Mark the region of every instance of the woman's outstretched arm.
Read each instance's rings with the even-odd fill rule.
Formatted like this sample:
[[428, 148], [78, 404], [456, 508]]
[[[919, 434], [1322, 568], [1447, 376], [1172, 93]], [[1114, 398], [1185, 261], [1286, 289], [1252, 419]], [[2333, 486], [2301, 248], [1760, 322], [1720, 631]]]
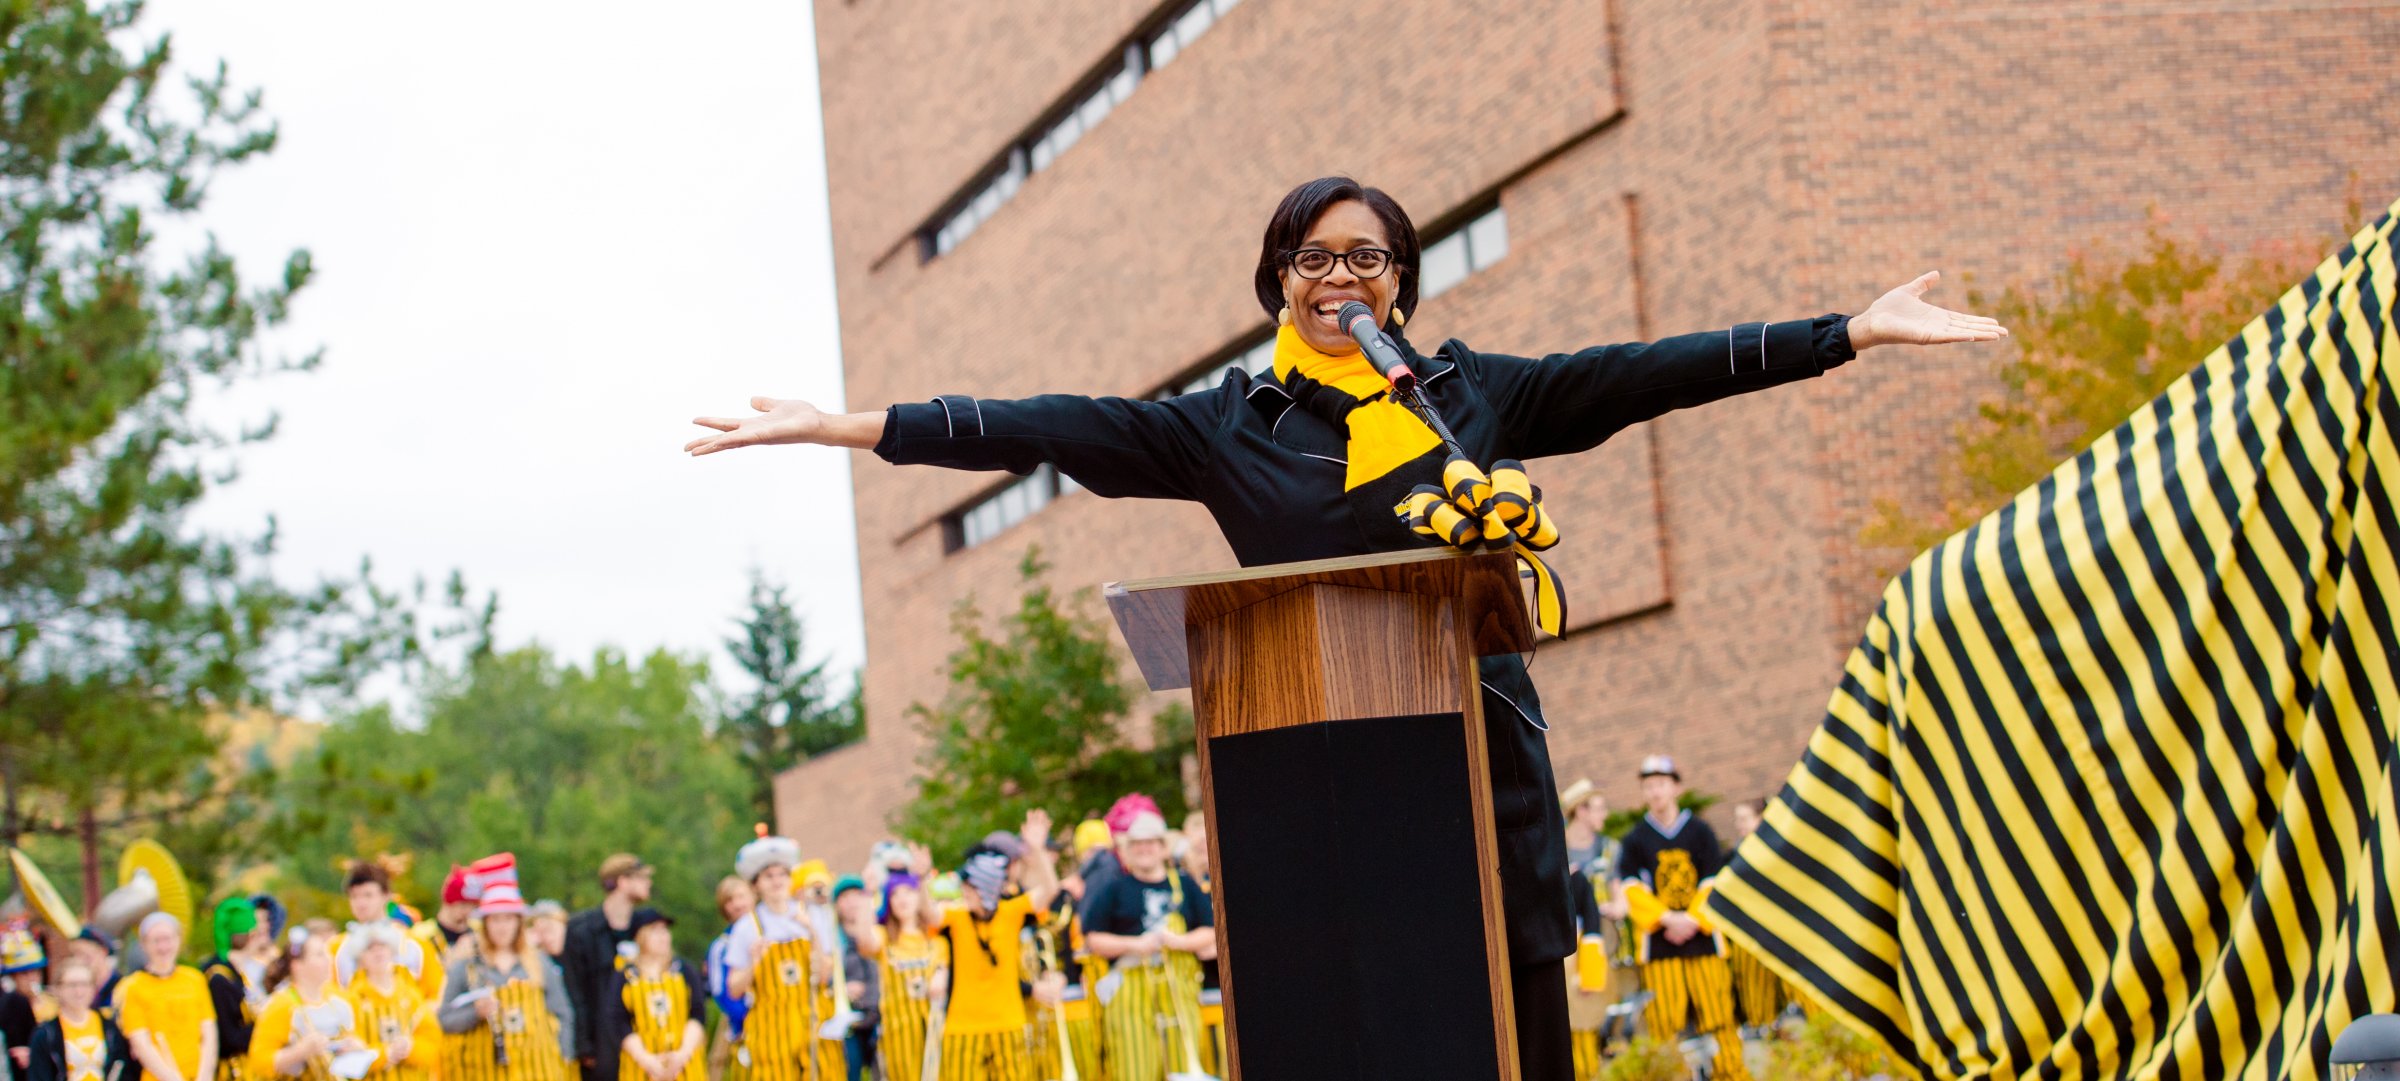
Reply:
[[685, 449], [695, 456], [738, 447], [783, 444], [815, 444], [873, 451], [889, 462], [1028, 474], [1046, 462], [1096, 494], [1109, 497], [1199, 499], [1207, 475], [1211, 436], [1224, 419], [1229, 392], [1222, 388], [1163, 400], [1054, 394], [1011, 400], [946, 395], [929, 402], [897, 405], [881, 412], [828, 414], [805, 402], [760, 397], [751, 400], [760, 413], [749, 418], [699, 417], [694, 422], [720, 433], [692, 440]]
[[761, 412], [748, 418], [696, 417], [694, 423], [722, 433], [693, 439], [683, 449], [695, 457], [738, 447], [790, 444], [815, 444], [865, 450], [874, 448], [884, 431], [888, 411], [827, 414], [804, 400], [752, 397], [750, 407]]
[[1660, 339], [1655, 342], [1608, 345], [1534, 360], [1486, 353], [1474, 358], [1477, 379], [1501, 413], [1516, 456], [1530, 458], [1586, 451], [1624, 428], [1669, 412], [1817, 375], [1867, 349], [1887, 344], [1937, 345], [2001, 339], [2008, 333], [1994, 320], [1938, 307], [1922, 299], [1939, 281], [1939, 272], [1930, 272], [1886, 293], [1855, 317], [1830, 316], [1779, 323], [1749, 323], [1726, 329]]

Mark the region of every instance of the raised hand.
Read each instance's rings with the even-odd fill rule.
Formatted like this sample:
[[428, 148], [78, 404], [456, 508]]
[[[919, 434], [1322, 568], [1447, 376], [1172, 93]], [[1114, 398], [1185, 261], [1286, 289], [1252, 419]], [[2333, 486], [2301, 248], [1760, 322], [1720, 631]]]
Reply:
[[692, 422], [724, 434], [697, 438], [684, 445], [685, 452], [695, 456], [746, 446], [820, 442], [826, 427], [826, 415], [810, 403], [795, 399], [779, 399], [760, 396], [750, 399], [750, 407], [760, 412], [747, 418], [719, 417], [698, 417]]
[[1030, 846], [1038, 849], [1045, 845], [1052, 830], [1052, 821], [1046, 810], [1039, 807], [1027, 811], [1019, 836]]
[[1945, 309], [1926, 302], [1923, 297], [1940, 282], [1940, 271], [1931, 271], [1886, 293], [1849, 322], [1849, 336], [1854, 350], [1894, 344], [1930, 345], [1994, 340], [2008, 336], [2008, 331], [1993, 319]]

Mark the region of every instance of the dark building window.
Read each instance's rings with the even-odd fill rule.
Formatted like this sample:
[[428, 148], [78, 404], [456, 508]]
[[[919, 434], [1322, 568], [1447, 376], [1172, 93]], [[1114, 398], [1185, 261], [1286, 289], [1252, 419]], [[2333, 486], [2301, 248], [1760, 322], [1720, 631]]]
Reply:
[[1420, 299], [1429, 299], [1455, 286], [1474, 273], [1487, 268], [1505, 257], [1509, 248], [1505, 210], [1494, 204], [1465, 223], [1424, 246], [1421, 257]]
[[1017, 194], [1030, 175], [1045, 170], [1119, 105], [1128, 99], [1146, 74], [1166, 65], [1241, 1], [1237, 0], [1178, 0], [1167, 5], [1111, 55], [1119, 56], [1045, 113], [1043, 119], [1006, 149], [920, 231], [920, 253], [927, 260], [950, 252]]
[[1046, 463], [1030, 474], [1014, 481], [946, 517], [942, 525], [946, 550], [953, 552], [984, 543], [1039, 511], [1058, 496], [1081, 489], [1071, 480]]

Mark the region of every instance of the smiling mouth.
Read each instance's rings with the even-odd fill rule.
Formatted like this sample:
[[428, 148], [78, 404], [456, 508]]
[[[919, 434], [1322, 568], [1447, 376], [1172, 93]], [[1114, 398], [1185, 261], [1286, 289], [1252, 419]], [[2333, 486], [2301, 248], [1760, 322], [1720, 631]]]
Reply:
[[1340, 325], [1338, 317], [1339, 310], [1346, 304], [1353, 301], [1373, 306], [1365, 297], [1342, 294], [1318, 300], [1309, 312], [1330, 334], [1341, 335], [1346, 333]]

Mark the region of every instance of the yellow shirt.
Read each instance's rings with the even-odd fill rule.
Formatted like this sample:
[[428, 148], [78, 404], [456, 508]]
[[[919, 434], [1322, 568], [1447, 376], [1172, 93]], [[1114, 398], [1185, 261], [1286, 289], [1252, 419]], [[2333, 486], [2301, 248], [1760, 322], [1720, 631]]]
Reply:
[[950, 939], [951, 978], [945, 1032], [958, 1035], [1021, 1031], [1027, 1023], [1019, 981], [1022, 948], [1019, 934], [1032, 912], [1030, 899], [1022, 895], [1002, 900], [990, 922], [976, 922], [963, 907], [944, 914], [945, 929]]
[[96, 1011], [87, 1012], [83, 1025], [75, 1025], [59, 1019], [65, 1044], [66, 1081], [103, 1081], [106, 1059], [105, 1033], [102, 1020]]
[[130, 1043], [139, 1046], [145, 1039], [172, 1059], [185, 1081], [207, 1081], [199, 1076], [202, 1029], [215, 1023], [214, 1006], [205, 977], [190, 967], [178, 966], [164, 979], [144, 970], [125, 977], [118, 994], [120, 1004], [117, 1022]]
[[328, 985], [317, 1003], [306, 1003], [295, 988], [288, 984], [270, 998], [253, 1031], [249, 1059], [252, 1076], [261, 1079], [295, 1075], [277, 1073], [274, 1060], [278, 1054], [298, 1041], [303, 1034], [315, 1033], [336, 1042], [355, 1032], [355, 1011], [348, 998]]

